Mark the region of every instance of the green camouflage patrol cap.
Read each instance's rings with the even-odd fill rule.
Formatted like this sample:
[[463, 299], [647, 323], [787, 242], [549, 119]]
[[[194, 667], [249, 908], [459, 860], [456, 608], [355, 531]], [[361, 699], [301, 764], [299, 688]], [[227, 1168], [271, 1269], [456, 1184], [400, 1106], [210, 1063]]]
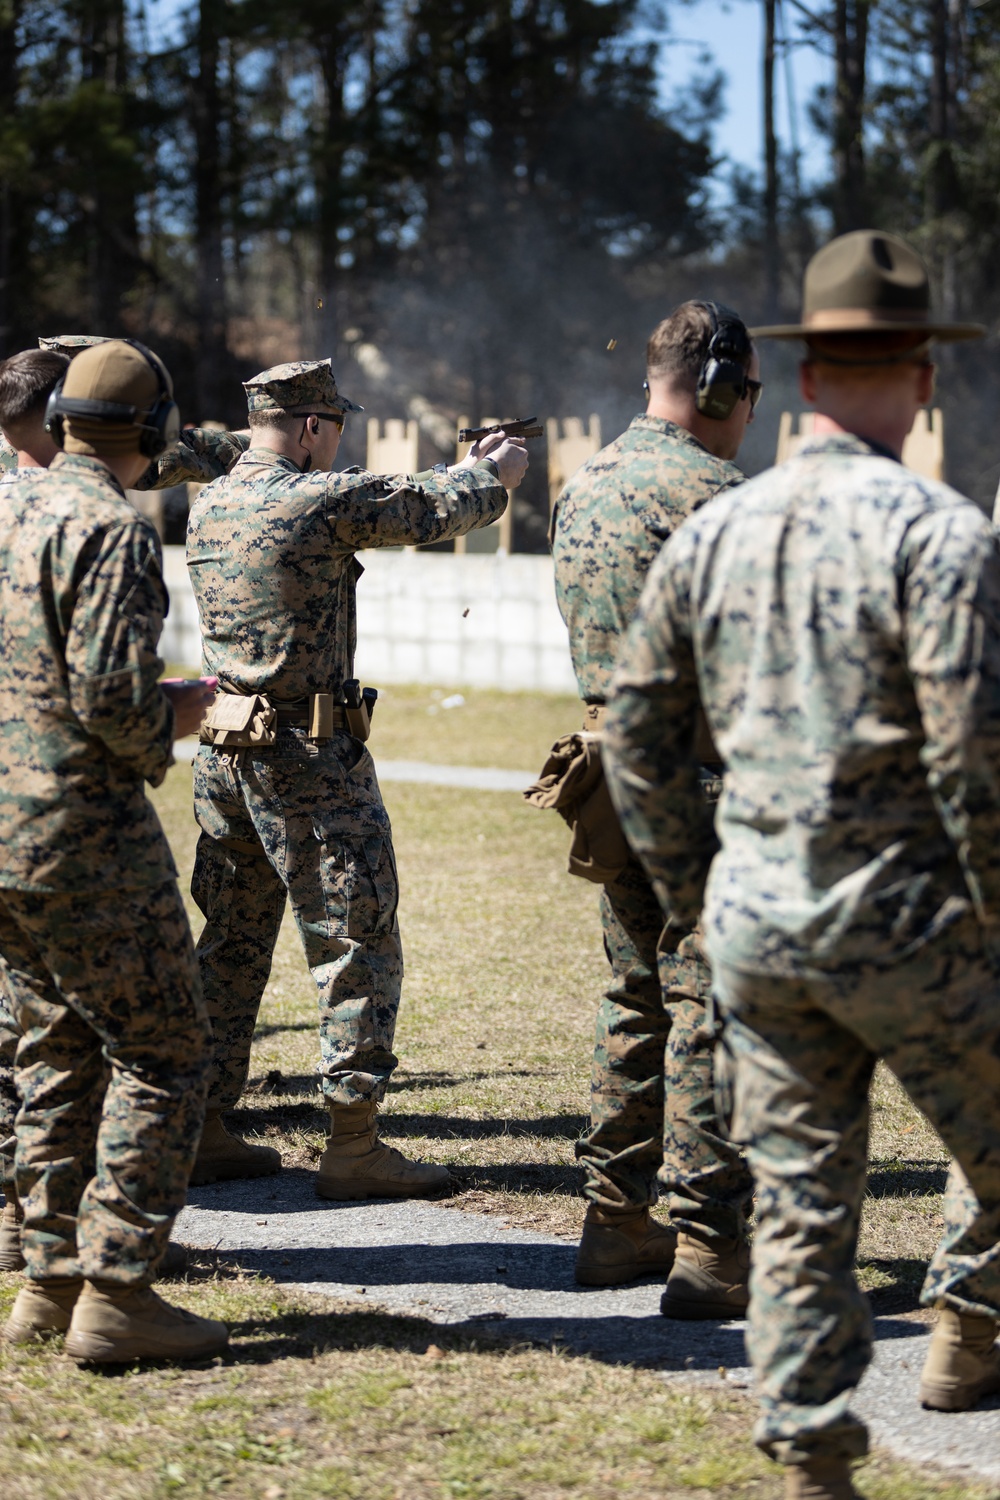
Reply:
[[83, 349], [98, 345], [108, 341], [107, 336], [73, 335], [59, 335], [38, 338], [38, 345], [40, 349], [61, 354], [71, 359]]
[[282, 364], [262, 372], [243, 385], [247, 395], [249, 412], [282, 412], [288, 415], [307, 413], [317, 407], [326, 407], [343, 412], [362, 412], [364, 408], [352, 402], [338, 392], [331, 359], [319, 361], [301, 361]]

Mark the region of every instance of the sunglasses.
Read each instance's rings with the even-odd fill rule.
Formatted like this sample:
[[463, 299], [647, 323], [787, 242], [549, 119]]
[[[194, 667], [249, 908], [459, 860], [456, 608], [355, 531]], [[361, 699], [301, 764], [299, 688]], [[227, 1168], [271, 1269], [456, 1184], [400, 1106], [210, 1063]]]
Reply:
[[748, 398], [750, 402], [751, 410], [755, 410], [761, 396], [763, 388], [763, 382], [746, 377], [744, 381], [744, 387], [742, 395]]
[[302, 414], [306, 419], [314, 416], [317, 420], [334, 422], [342, 434], [345, 428], [346, 420], [345, 415], [313, 412]]

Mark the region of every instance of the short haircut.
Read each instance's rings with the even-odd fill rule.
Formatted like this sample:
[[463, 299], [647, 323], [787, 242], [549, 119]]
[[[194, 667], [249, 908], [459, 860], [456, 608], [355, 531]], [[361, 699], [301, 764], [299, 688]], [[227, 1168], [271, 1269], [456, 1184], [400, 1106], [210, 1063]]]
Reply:
[[[715, 329], [708, 307], [702, 301], [688, 301], [677, 306], [653, 331], [647, 343], [646, 360], [648, 377], [666, 381], [675, 387], [694, 393]], [[749, 354], [744, 368], [750, 369]]]
[[14, 354], [0, 364], [0, 425], [5, 433], [15, 433], [31, 421], [43, 415], [49, 396], [69, 367], [69, 359], [64, 355], [55, 352], [32, 349]]
[[251, 430], [268, 429], [291, 433], [303, 419], [303, 415], [293, 415], [277, 410], [265, 410], [263, 411], [250, 411], [248, 415], [248, 424]]

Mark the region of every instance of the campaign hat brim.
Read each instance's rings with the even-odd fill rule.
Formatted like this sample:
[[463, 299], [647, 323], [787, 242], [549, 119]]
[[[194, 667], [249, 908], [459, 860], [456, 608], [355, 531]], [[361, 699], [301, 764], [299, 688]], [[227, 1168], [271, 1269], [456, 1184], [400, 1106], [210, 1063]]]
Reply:
[[925, 314], [901, 312], [898, 317], [863, 308], [821, 310], [804, 322], [792, 325], [773, 325], [750, 328], [751, 338], [796, 339], [807, 340], [824, 335], [915, 332], [942, 342], [960, 341], [982, 337], [986, 331], [985, 325], [975, 323], [949, 323], [936, 321]]

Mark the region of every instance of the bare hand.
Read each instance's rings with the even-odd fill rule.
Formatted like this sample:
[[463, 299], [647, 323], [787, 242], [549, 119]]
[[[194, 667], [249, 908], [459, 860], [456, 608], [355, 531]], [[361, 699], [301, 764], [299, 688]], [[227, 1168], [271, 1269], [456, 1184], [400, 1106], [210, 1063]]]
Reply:
[[519, 438], [507, 438], [502, 432], [485, 436], [472, 445], [466, 457], [458, 467], [472, 467], [482, 458], [487, 457], [497, 464], [500, 482], [508, 491], [516, 488], [523, 478], [528, 466], [528, 451], [524, 440]]
[[217, 677], [191, 680], [173, 679], [161, 680], [160, 687], [173, 706], [175, 714], [174, 738], [178, 739], [197, 732], [204, 717], [215, 696]]

